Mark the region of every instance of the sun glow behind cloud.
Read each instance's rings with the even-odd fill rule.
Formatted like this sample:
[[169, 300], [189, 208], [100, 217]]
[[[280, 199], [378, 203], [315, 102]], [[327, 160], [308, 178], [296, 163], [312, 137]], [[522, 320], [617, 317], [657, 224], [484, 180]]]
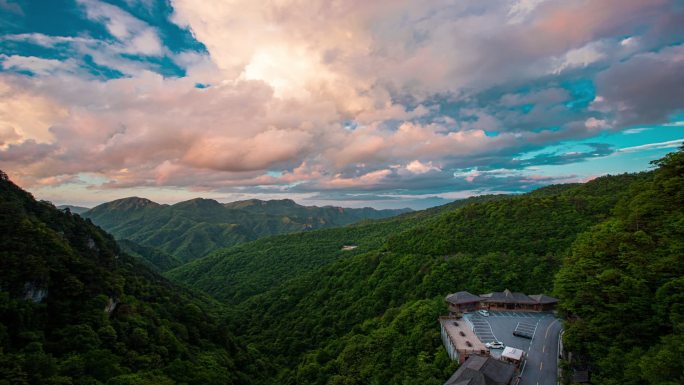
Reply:
[[[608, 158], [624, 147], [636, 147], [623, 169], [645, 168], [654, 154], [664, 154], [669, 148], [648, 145], [682, 139], [684, 127], [674, 125], [684, 108], [684, 44], [683, 9], [673, 1], [607, 0], [585, 1], [400, 1], [346, 2], [277, 0], [260, 2], [175, 0], [156, 9], [166, 10], [157, 14], [135, 2], [78, 0], [68, 12], [41, 29], [31, 17], [63, 11], [47, 5], [22, 10], [23, 22], [10, 24], [0, 43], [0, 164], [16, 181], [49, 199], [70, 190], [82, 201], [86, 195], [133, 195], [136, 188], [185, 197], [189, 194], [295, 194], [317, 203], [332, 200], [354, 205], [371, 201], [394, 206], [427, 198], [432, 205], [460, 191], [523, 191], [549, 183], [582, 180], [590, 175], [619, 171]], [[571, 151], [559, 150], [570, 143], [589, 143]]]
[[313, 58], [304, 50], [281, 46], [279, 47], [266, 47], [256, 52], [244, 69], [243, 78], [247, 80], [259, 80], [264, 81], [272, 87], [276, 97], [303, 97], [308, 96], [307, 85], [315, 79], [320, 78], [323, 71]]

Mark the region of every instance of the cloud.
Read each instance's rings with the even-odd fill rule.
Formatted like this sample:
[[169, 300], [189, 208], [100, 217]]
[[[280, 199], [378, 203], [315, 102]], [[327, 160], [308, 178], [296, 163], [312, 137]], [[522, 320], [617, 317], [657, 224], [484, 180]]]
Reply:
[[415, 174], [423, 174], [432, 171], [440, 171], [439, 167], [433, 166], [432, 161], [425, 163], [423, 163], [418, 160], [411, 161], [406, 167], [407, 170]]
[[601, 98], [592, 105], [594, 109], [614, 115], [619, 125], [624, 126], [643, 124], [666, 123], [670, 115], [684, 108], [682, 104], [684, 96], [684, 45], [679, 45], [664, 48], [657, 52], [649, 52], [636, 55], [628, 60], [614, 65], [598, 74], [596, 78], [597, 93]]
[[48, 96], [39, 94], [15, 85], [10, 82], [0, 78], [0, 131], [4, 134], [3, 140], [4, 144], [17, 144], [27, 140], [31, 140], [43, 143], [51, 143], [55, 138], [50, 131], [51, 124], [67, 116], [67, 108], [60, 103]]
[[60, 36], [48, 35], [40, 33], [23, 33], [19, 34], [11, 34], [2, 36], [2, 40], [18, 42], [26, 42], [45, 47], [52, 48], [60, 44], [67, 44], [76, 43], [91, 44], [99, 42], [95, 39], [83, 37]]
[[17, 15], [24, 15], [23, 9], [22, 9], [20, 5], [15, 2], [13, 2], [10, 0], [0, 0], [0, 9], [2, 9], [8, 12], [10, 12]]
[[345, 178], [338, 174], [331, 179], [321, 184], [321, 187], [326, 188], [347, 188], [352, 187], [364, 189], [377, 187], [376, 186], [380, 183], [387, 177], [392, 174], [392, 170], [387, 169], [373, 171], [353, 178]]
[[302, 155], [307, 144], [311, 139], [312, 134], [305, 131], [271, 129], [257, 134], [252, 138], [225, 137], [201, 138], [188, 149], [183, 159], [190, 165], [195, 167], [229, 171], [244, 171], [261, 170], [295, 158]]
[[564, 70], [576, 67], [584, 67], [597, 62], [606, 58], [607, 56], [603, 51], [602, 44], [599, 42], [591, 42], [584, 46], [576, 49], [573, 49], [565, 53], [562, 57], [558, 59], [558, 64], [552, 71], [557, 74], [563, 72]]
[[25, 71], [38, 75], [44, 75], [53, 74], [59, 72], [74, 72], [76, 68], [75, 62], [69, 60], [63, 61], [52, 59], [45, 59], [33, 56], [25, 56], [13, 55], [9, 56], [0, 54], [0, 60], [2, 63], [2, 67], [4, 70]]
[[[348, 2], [310, 1], [216, 1], [172, 0], [174, 22], [190, 31], [205, 50], [175, 49], [162, 30], [130, 12], [151, 8], [150, 1], [128, 1], [129, 11], [97, 0], [79, 0], [80, 16], [99, 24], [108, 32], [56, 37], [31, 31], [1, 36], [7, 47], [36, 46], [53, 55], [3, 54], [0, 78], [0, 157], [25, 186], [81, 182], [98, 190], [147, 186], [216, 191], [364, 193], [375, 192], [448, 193], [458, 189], [516, 191], [556, 181], [574, 180], [572, 175], [550, 177], [537, 175], [528, 167], [575, 163], [613, 153], [612, 147], [594, 142], [586, 152], [562, 153], [543, 151], [546, 146], [598, 136], [603, 132], [662, 122], [682, 108], [682, 46], [672, 43], [680, 33], [681, 11], [668, 0], [452, 1], [445, 0]], [[179, 72], [168, 75], [164, 66], [179, 66]]]
[[648, 131], [652, 129], [653, 128], [647, 127], [637, 127], [639, 128], [635, 128], [624, 130], [622, 133], [626, 135], [631, 135], [640, 133]]
[[665, 149], [678, 148], [684, 143], [684, 139], [676, 139], [676, 140], [654, 143], [650, 143], [642, 145], [635, 146], [623, 148], [619, 149], [618, 152], [624, 153], [644, 151], [644, 150]]
[[146, 55], [153, 56], [161, 56], [163, 49], [162, 44], [156, 30], [146, 23], [117, 7], [97, 0], [77, 0], [79, 4], [83, 6], [87, 17], [92, 20], [103, 23], [111, 35], [123, 44], [122, 49], [125, 53]]
[[516, 0], [511, 6], [509, 10], [508, 15], [509, 23], [519, 23], [525, 20], [529, 14], [533, 12], [538, 6], [548, 0]]
[[25, 163], [29, 164], [41, 160], [55, 151], [56, 147], [50, 144], [38, 143], [33, 140], [28, 140], [18, 144], [9, 144], [6, 149], [0, 152], [0, 161], [8, 161]]

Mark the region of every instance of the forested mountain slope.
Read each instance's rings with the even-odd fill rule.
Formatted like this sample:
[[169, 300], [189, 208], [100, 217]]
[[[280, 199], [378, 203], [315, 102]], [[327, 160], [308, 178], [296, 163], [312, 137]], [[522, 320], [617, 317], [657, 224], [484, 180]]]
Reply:
[[11, 182], [4, 173], [0, 172], [0, 384], [151, 384], [249, 384], [260, 372], [260, 356], [239, 344], [216, 312], [221, 307], [208, 297], [196, 295], [171, 283], [120, 251], [113, 238], [79, 216], [64, 212], [45, 202], [38, 202]]
[[[610, 217], [617, 202], [629, 195], [629, 185], [652, 178], [651, 173], [601, 177], [589, 183], [552, 187], [520, 196], [503, 196], [454, 204], [445, 209], [408, 214], [389, 220], [344, 228], [264, 239], [221, 252], [170, 272], [171, 277], [209, 292], [225, 301], [238, 304], [231, 317], [234, 329], [250, 343], [267, 354], [280, 369], [272, 374], [278, 384], [442, 384], [454, 368], [441, 345], [436, 319], [445, 312], [444, 296], [459, 289], [479, 293], [507, 289], [526, 292], [552, 292], [554, 276], [578, 235]], [[359, 247], [351, 251], [341, 251], [340, 246], [353, 243]]]
[[83, 213], [82, 216], [88, 218], [119, 239], [128, 239], [142, 246], [153, 247], [164, 253], [170, 254], [184, 262], [199, 258], [217, 249], [238, 244], [265, 236], [341, 226], [367, 219], [385, 218], [406, 212], [408, 210], [393, 210], [353, 209], [334, 207], [308, 207], [299, 205], [290, 200], [267, 201], [253, 200], [222, 204], [214, 200], [197, 198], [172, 205], [161, 205], [143, 198], [132, 197], [105, 203]]
[[[519, 196], [485, 196], [457, 202], [437, 208], [339, 228], [270, 237], [232, 247], [169, 271], [167, 276], [207, 292], [228, 304], [225, 323], [217, 322], [212, 301], [176, 287], [118, 250], [111, 237], [82, 219], [40, 203], [3, 178], [0, 205], [0, 289], [1, 341], [0, 375], [11, 383], [70, 383], [61, 377], [73, 377], [76, 383], [103, 383], [109, 377], [112, 384], [162, 383], [349, 384], [443, 384], [455, 368], [442, 347], [436, 317], [445, 313], [444, 296], [459, 289], [477, 293], [503, 290], [554, 293], [561, 299], [561, 311], [567, 316], [566, 347], [575, 352], [575, 364], [591, 368], [595, 384], [678, 384], [682, 382], [684, 311], [684, 212], [684, 157], [681, 150], [658, 162], [656, 171], [602, 177], [584, 184], [552, 186]], [[127, 210], [146, 210], [155, 205], [145, 201], [124, 202]], [[189, 211], [202, 212], [202, 206], [215, 207], [211, 202], [191, 201]], [[112, 313], [105, 312], [112, 299], [120, 301]]]
[[[382, 248], [387, 238], [395, 234], [429, 220], [442, 213], [477, 202], [483, 202], [507, 198], [502, 195], [485, 195], [462, 200], [427, 210], [413, 212], [382, 220], [368, 221], [345, 227], [269, 237], [215, 252], [207, 257], [189, 263], [166, 273], [168, 277], [202, 290], [227, 303], [237, 304], [252, 296], [278, 286], [290, 278], [340, 259]], [[343, 246], [356, 246], [351, 250], [343, 250]]]
[[561, 308], [569, 319], [566, 323], [565, 344], [579, 358], [573, 365], [593, 371], [592, 381], [597, 384], [684, 384], [684, 151], [680, 150], [656, 162], [658, 168], [650, 178], [632, 184], [628, 194], [617, 205], [612, 216], [579, 236], [556, 278], [555, 291], [561, 301]]
[[160, 272], [164, 272], [179, 266], [183, 264], [183, 262], [177, 258], [156, 248], [141, 245], [127, 239], [126, 239], [116, 241], [122, 250], [122, 251], [131, 256], [136, 257], [154, 270]]

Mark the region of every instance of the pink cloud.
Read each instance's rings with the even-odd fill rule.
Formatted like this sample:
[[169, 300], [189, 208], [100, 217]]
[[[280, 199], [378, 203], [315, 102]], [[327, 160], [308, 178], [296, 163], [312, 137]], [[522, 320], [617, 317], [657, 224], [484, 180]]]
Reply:
[[304, 131], [286, 130], [277, 130], [273, 129], [259, 133], [252, 138], [219, 137], [209, 138], [202, 138], [197, 141], [188, 149], [183, 158], [189, 165], [200, 168], [207, 168], [228, 171], [241, 171], [262, 170], [277, 163], [295, 159], [299, 156], [304, 156], [304, 150], [312, 135]]
[[[91, 56], [96, 63], [121, 71], [127, 77], [104, 81], [72, 71], [54, 71], [69, 62], [4, 56], [3, 66], [34, 69], [35, 78], [0, 73], [0, 153], [3, 162], [26, 186], [73, 181], [83, 175], [95, 175], [103, 187], [166, 186], [201, 189], [253, 186], [286, 186], [300, 183], [340, 189], [381, 185], [395, 178], [426, 178], [453, 167], [475, 167], [489, 156], [512, 154], [561, 139], [587, 137], [609, 127], [612, 121], [586, 116], [556, 132], [508, 128], [503, 120], [507, 115], [524, 127], [547, 126], [545, 111], [535, 108], [524, 116], [478, 108], [460, 111], [473, 119], [458, 120], [441, 115], [434, 98], [467, 103], [484, 90], [503, 85], [511, 89], [524, 82], [610, 60], [636, 51], [617, 51], [624, 36], [642, 28], [648, 22], [672, 27], [663, 21], [668, 5], [664, 0], [523, 1], [503, 3], [474, 1], [295, 1], [257, 2], [246, 0], [227, 2], [173, 0], [175, 22], [188, 27], [209, 53], [167, 53], [155, 28], [114, 6], [96, 0], [80, 0], [87, 17], [102, 24], [117, 40], [107, 43], [89, 38], [53, 37], [37, 34], [11, 35], [12, 40], [34, 42], [46, 47], [70, 43], [78, 54]], [[188, 73], [182, 78], [163, 77], [146, 69], [145, 65], [122, 57], [122, 52], [153, 56], [167, 54]], [[554, 88], [530, 94], [510, 94], [500, 98], [502, 106], [562, 102], [570, 97], [565, 90]], [[621, 65], [628, 74], [666, 62], [678, 62], [682, 49], [670, 48], [667, 52], [635, 55]], [[594, 104], [610, 113], [618, 104], [630, 106], [644, 101], [602, 83], [605, 99]], [[486, 173], [475, 171], [461, 177], [470, 182]], [[680, 66], [670, 65], [668, 74], [674, 79]], [[604, 73], [606, 83], [615, 76], [609, 68]], [[501, 131], [496, 137], [487, 137], [486, 131]], [[637, 46], [647, 47], [647, 39], [639, 39]], [[195, 88], [196, 83], [210, 84], [206, 89]], [[402, 165], [389, 170], [388, 164]]]
[[352, 187], [361, 188], [370, 188], [374, 187], [383, 181], [388, 176], [392, 174], [392, 171], [388, 169], [383, 169], [364, 174], [358, 177], [352, 178], [347, 178], [337, 175], [331, 179], [322, 183], [320, 187], [327, 188], [348, 188]]

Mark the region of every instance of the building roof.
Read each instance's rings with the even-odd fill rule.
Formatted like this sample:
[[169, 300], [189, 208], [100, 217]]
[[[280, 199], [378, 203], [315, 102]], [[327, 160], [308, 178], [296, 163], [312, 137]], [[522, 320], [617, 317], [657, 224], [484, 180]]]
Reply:
[[506, 358], [511, 359], [517, 361], [521, 361], [524, 355], [524, 351], [522, 350], [510, 347], [505, 347], [501, 355], [502, 358]]
[[458, 304], [469, 303], [480, 302], [481, 298], [478, 296], [470, 293], [466, 291], [461, 291], [448, 295], [446, 298], [447, 301], [453, 304]]
[[462, 352], [478, 353], [487, 351], [486, 347], [479, 339], [470, 327], [468, 327], [467, 322], [448, 317], [440, 317], [439, 321], [456, 349]]
[[482, 294], [481, 296], [484, 302], [505, 303], [531, 304], [535, 304], [538, 302], [523, 293], [517, 292], [512, 292], [507, 289], [502, 292], [494, 292], [486, 294]]
[[467, 359], [444, 385], [507, 385], [515, 374], [515, 369], [514, 365], [488, 357], [473, 355]]
[[542, 294], [538, 294], [536, 295], [530, 295], [529, 297], [535, 301], [536, 303], [543, 304], [547, 304], [558, 303], [559, 301], [558, 299]]

